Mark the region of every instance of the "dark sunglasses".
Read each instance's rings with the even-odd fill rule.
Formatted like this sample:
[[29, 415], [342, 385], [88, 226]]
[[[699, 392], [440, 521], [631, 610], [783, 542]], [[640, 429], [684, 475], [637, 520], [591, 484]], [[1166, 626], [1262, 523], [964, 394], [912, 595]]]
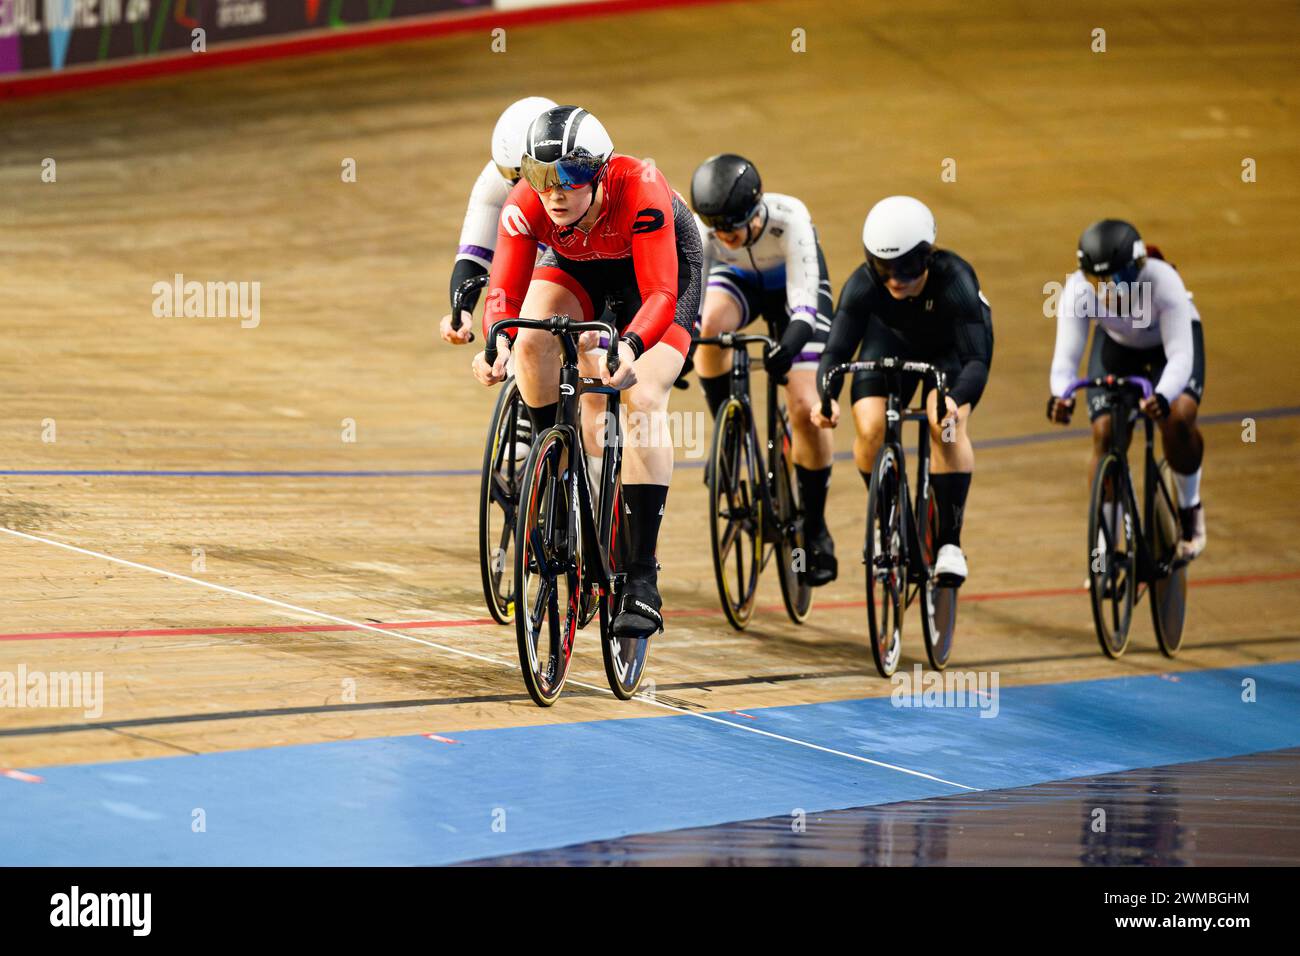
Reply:
[[1133, 284], [1137, 279], [1139, 271], [1137, 262], [1133, 262], [1122, 268], [1104, 275], [1093, 273], [1087, 273], [1095, 283]]
[[904, 255], [891, 259], [882, 259], [868, 253], [868, 261], [873, 271], [882, 281], [892, 279], [901, 282], [911, 282], [922, 276], [929, 267], [932, 256], [932, 247], [924, 242]]

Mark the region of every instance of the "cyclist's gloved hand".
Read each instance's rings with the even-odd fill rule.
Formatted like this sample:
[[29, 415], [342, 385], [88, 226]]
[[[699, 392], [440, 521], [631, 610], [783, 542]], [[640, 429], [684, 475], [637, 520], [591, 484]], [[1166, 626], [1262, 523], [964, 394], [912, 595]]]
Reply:
[[764, 365], [766, 372], [780, 383], [784, 383], [786, 374], [790, 371], [794, 358], [794, 354], [788, 351], [784, 344], [779, 344], [764, 355]]
[[778, 345], [764, 356], [764, 366], [767, 373], [783, 383], [786, 375], [790, 370], [794, 361], [812, 337], [814, 330], [813, 323], [792, 317]]
[[1047, 404], [1047, 417], [1050, 422], [1061, 424], [1069, 424], [1075, 405], [1074, 399], [1062, 399], [1053, 395], [1049, 397]]
[[1167, 418], [1170, 413], [1170, 404], [1164, 396], [1158, 393], [1153, 393], [1150, 397], [1142, 400], [1140, 407], [1141, 412], [1154, 420], [1161, 420]]

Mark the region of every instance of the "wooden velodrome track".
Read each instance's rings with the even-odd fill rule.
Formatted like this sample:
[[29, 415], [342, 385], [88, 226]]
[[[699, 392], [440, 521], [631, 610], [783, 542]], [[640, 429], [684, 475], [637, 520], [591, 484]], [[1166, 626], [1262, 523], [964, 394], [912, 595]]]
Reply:
[[[1, 714], [0, 767], [32, 767], [443, 730], [654, 715], [656, 709], [574, 689], [549, 712], [529, 703], [514, 665], [514, 631], [486, 623], [475, 557], [476, 470], [493, 393], [471, 382], [470, 354], [435, 341], [461, 215], [497, 111], [519, 95], [542, 94], [593, 109], [625, 153], [653, 157], [679, 190], [705, 155], [731, 149], [755, 158], [770, 189], [800, 195], [814, 211], [836, 288], [859, 260], [862, 216], [881, 195], [911, 192], [936, 209], [940, 242], [970, 259], [993, 306], [997, 348], [990, 386], [971, 426], [979, 458], [964, 540], [971, 564], [953, 667], [997, 670], [1008, 685], [1240, 665], [1300, 657], [1297, 345], [1294, 223], [1300, 222], [1297, 9], [1289, 3], [1076, 6], [915, 1], [904, 14], [844, 4], [726, 4], [510, 30], [504, 55], [478, 34], [213, 72], [0, 107], [0, 251], [3, 255], [0, 525], [246, 593], [223, 592], [10, 534], [0, 534], [0, 669], [103, 671], [106, 703], [93, 727], [76, 711], [12, 709]], [[1079, 230], [1104, 214], [1130, 218], [1180, 266], [1206, 321], [1209, 552], [1196, 564], [1186, 651], [1172, 664], [1157, 654], [1144, 603], [1129, 655], [1112, 663], [1097, 651], [1083, 581], [1086, 433], [1077, 423], [1066, 440], [1040, 440], [1054, 324], [1043, 317], [1044, 283], [1065, 278]], [[653, 644], [650, 675], [660, 696], [686, 707], [722, 710], [888, 694], [865, 645], [859, 548], [865, 492], [850, 462], [838, 462], [828, 509], [843, 568], [802, 629], [787, 622], [770, 576], [751, 630], [735, 634], [716, 610], [700, 469], [678, 470], [660, 548], [670, 629]], [[151, 285], [173, 277], [262, 283], [261, 322], [153, 317]], [[579, 642], [574, 677], [603, 685], [594, 629]], [[306, 610], [362, 623], [426, 622], [387, 635], [326, 621]], [[916, 614], [909, 615], [904, 668], [923, 657]], [[339, 471], [446, 471], [463, 474], [349, 477]], [[192, 471], [297, 472], [297, 476], [191, 476]], [[1269, 409], [1257, 418], [1257, 442], [1243, 443], [1241, 418]], [[695, 387], [674, 397], [675, 409], [703, 408]], [[57, 159], [57, 184], [40, 182], [42, 158]], [[340, 163], [354, 157], [359, 181], [341, 183]], [[1107, 53], [1091, 52], [1093, 28], [1107, 29]], [[793, 28], [806, 29], [807, 53], [791, 52]], [[1258, 161], [1258, 182], [1241, 181], [1245, 157]], [[940, 182], [944, 159], [956, 159], [956, 182]], [[343, 419], [356, 421], [356, 442], [342, 441]]]

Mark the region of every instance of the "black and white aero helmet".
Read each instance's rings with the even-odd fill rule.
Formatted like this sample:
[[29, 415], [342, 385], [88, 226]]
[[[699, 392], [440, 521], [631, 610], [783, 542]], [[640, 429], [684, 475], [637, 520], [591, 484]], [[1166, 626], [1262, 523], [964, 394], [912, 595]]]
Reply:
[[581, 107], [566, 105], [549, 109], [534, 120], [527, 133], [520, 171], [537, 192], [546, 192], [553, 188], [577, 189], [598, 181], [613, 150], [612, 140], [604, 127], [596, 117]]

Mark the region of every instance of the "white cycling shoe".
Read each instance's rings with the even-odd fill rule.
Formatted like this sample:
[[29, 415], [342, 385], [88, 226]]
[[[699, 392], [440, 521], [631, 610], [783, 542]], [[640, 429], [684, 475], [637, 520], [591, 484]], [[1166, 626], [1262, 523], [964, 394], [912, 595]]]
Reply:
[[498, 471], [504, 476], [507, 472], [509, 462], [513, 459], [514, 470], [517, 475], [522, 471], [531, 448], [532, 432], [532, 423], [526, 416], [522, 416], [516, 421], [514, 446], [501, 456], [501, 463]]
[[946, 544], [940, 548], [935, 562], [934, 569], [937, 582], [942, 585], [949, 586], [961, 586], [968, 574], [968, 569], [965, 557], [960, 547], [953, 544]]

